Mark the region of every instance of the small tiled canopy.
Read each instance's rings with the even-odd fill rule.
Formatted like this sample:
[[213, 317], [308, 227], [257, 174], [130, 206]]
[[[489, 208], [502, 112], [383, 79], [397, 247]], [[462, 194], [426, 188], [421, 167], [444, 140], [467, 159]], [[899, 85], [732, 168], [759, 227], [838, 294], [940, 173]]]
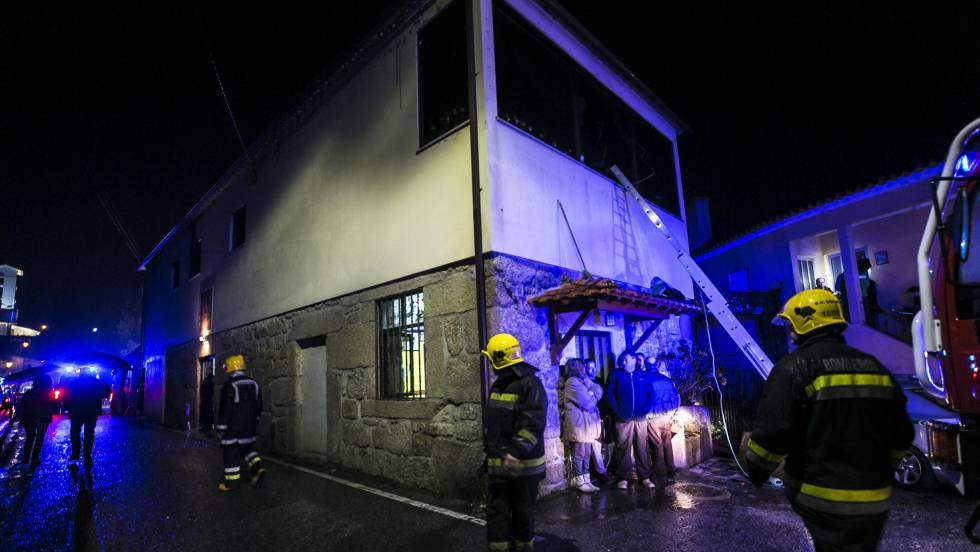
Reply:
[[[630, 320], [655, 320], [635, 342], [631, 335], [627, 335], [628, 351], [634, 351], [647, 339], [663, 320], [672, 315], [693, 314], [701, 311], [700, 307], [690, 301], [680, 301], [656, 296], [646, 292], [622, 288], [610, 279], [583, 278], [564, 282], [559, 286], [527, 300], [529, 304], [548, 309], [548, 321], [551, 338], [551, 351], [552, 361], [557, 364], [561, 353], [584, 323], [590, 313], [602, 312], [623, 314]], [[556, 315], [575, 311], [581, 313], [564, 337], [558, 333]], [[632, 328], [627, 323], [627, 332]]]

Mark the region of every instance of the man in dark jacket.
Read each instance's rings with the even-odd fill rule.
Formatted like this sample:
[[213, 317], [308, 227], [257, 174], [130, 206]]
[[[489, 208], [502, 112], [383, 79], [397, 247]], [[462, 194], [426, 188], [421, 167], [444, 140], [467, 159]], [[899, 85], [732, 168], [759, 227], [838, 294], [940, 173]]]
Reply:
[[847, 346], [841, 333], [846, 327], [839, 299], [826, 290], [807, 290], [792, 297], [776, 319], [788, 324], [797, 349], [782, 359], [773, 369], [766, 382], [752, 434], [747, 443], [746, 457], [752, 482], [760, 486], [785, 459], [785, 480], [788, 497], [812, 536], [817, 550], [875, 550], [888, 514], [894, 464], [904, 456], [915, 434], [906, 410], [906, 397], [890, 373], [873, 357]]
[[675, 473], [672, 443], [672, 427], [675, 414], [680, 405], [680, 399], [676, 387], [670, 378], [658, 371], [655, 358], [649, 358], [646, 367], [644, 376], [649, 387], [650, 399], [650, 411], [647, 417], [647, 434], [651, 445], [654, 464], [654, 472], [656, 476], [658, 488], [663, 489], [670, 478], [674, 478]]
[[241, 462], [244, 461], [250, 474], [250, 485], [255, 486], [259, 484], [265, 473], [261, 458], [254, 449], [256, 440], [256, 429], [262, 410], [262, 399], [259, 384], [245, 374], [245, 364], [243, 355], [232, 355], [226, 359], [224, 366], [230, 377], [224, 384], [221, 391], [217, 429], [221, 437], [220, 442], [223, 455], [224, 479], [218, 486], [219, 491], [225, 492], [237, 489], [241, 476]]
[[84, 429], [84, 459], [85, 463], [91, 463], [94, 443], [94, 434], [97, 418], [102, 412], [103, 399], [109, 398], [110, 392], [110, 387], [98, 377], [97, 369], [86, 367], [81, 369], [78, 376], [69, 383], [66, 394], [66, 405], [70, 421], [71, 461], [77, 461], [79, 457], [82, 430]]
[[510, 550], [512, 545], [517, 552], [533, 550], [534, 528], [534, 509], [539, 483], [545, 475], [544, 434], [547, 406], [547, 396], [533, 366], [524, 363], [518, 340], [510, 334], [497, 334], [490, 339], [484, 353], [490, 360], [496, 379], [491, 387], [486, 415], [485, 444], [488, 477], [487, 534], [489, 550]]
[[629, 353], [624, 353], [619, 357], [618, 369], [611, 374], [605, 395], [616, 421], [616, 468], [619, 479], [618, 488], [624, 490], [628, 488], [635, 456], [637, 475], [645, 487], [654, 487], [653, 483], [650, 479], [649, 455], [647, 445], [646, 417], [650, 408], [649, 386], [642, 372], [636, 372], [635, 357]]
[[22, 464], [29, 467], [30, 471], [36, 470], [40, 463], [40, 456], [47, 428], [51, 421], [55, 407], [55, 403], [51, 396], [52, 388], [52, 379], [46, 374], [41, 374], [34, 377], [31, 389], [23, 395], [17, 415], [25, 432], [25, 440], [20, 459]]

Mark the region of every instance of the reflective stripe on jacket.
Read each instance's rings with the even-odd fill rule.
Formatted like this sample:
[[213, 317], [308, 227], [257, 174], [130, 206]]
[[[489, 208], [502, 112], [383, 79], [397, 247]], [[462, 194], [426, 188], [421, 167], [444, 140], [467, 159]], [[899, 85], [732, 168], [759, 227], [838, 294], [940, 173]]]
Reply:
[[[533, 476], [539, 476], [545, 473], [544, 442], [543, 437], [547, 407], [547, 397], [542, 384], [536, 375], [536, 369], [524, 363], [520, 363], [499, 372], [496, 380], [491, 387], [486, 416], [485, 451], [487, 458], [487, 471], [490, 476], [507, 478]], [[520, 467], [511, 473], [503, 468], [503, 459], [508, 453], [520, 461]]]
[[235, 439], [237, 443], [243, 439], [250, 439], [254, 442], [256, 428], [262, 409], [262, 400], [261, 391], [258, 383], [241, 372], [234, 372], [222, 386], [216, 430], [222, 433], [225, 440]]
[[889, 372], [873, 357], [846, 345], [842, 336], [833, 334], [808, 338], [775, 366], [766, 382], [747, 452], [750, 476], [756, 484], [763, 482], [780, 463], [785, 461], [786, 482], [789, 496], [797, 504], [828, 513], [850, 515], [879, 513], [887, 510], [895, 459], [901, 457], [911, 444], [915, 432], [907, 414], [905, 394]]

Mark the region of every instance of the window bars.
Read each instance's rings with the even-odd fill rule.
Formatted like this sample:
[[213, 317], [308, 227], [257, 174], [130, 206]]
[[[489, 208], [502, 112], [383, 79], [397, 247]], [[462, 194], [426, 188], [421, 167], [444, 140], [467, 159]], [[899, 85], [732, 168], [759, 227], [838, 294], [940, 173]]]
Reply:
[[381, 399], [413, 400], [425, 398], [426, 383], [424, 345], [424, 301], [422, 292], [418, 291], [379, 301], [378, 306], [378, 394]]

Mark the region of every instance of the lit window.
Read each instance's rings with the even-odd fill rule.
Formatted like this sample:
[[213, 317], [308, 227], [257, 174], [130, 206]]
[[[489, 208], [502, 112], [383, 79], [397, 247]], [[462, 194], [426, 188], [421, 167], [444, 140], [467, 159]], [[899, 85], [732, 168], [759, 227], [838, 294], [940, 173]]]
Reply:
[[463, 0], [452, 1], [418, 32], [418, 58], [420, 138], [421, 145], [425, 145], [461, 126], [468, 120], [468, 96], [465, 18]]
[[378, 302], [378, 391], [381, 399], [425, 399], [426, 382], [424, 345], [424, 306], [423, 293], [419, 291], [384, 300]]
[[814, 289], [816, 286], [814, 268], [814, 263], [813, 259], [798, 259], [798, 264], [801, 281], [801, 290], [807, 290]]

